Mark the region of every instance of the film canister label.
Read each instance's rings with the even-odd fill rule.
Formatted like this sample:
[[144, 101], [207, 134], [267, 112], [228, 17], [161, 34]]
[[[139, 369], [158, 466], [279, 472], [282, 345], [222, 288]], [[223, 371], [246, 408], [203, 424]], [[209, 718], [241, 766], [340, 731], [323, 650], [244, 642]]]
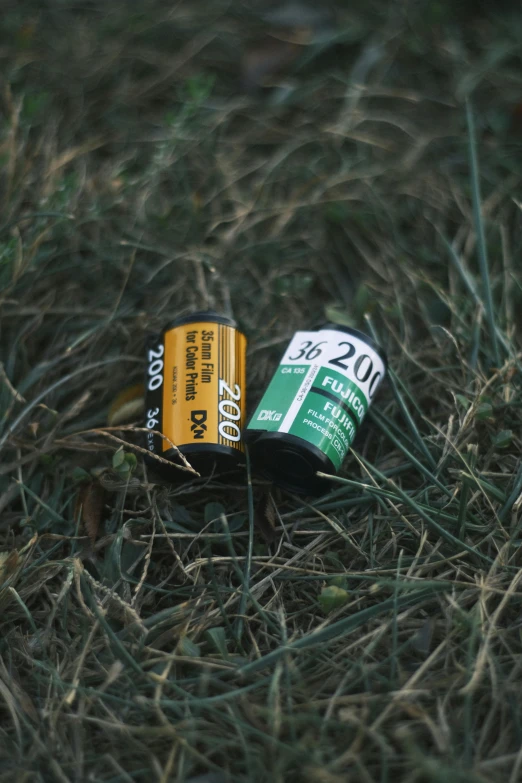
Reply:
[[288, 440], [296, 444], [295, 437], [318, 449], [329, 461], [335, 471], [339, 469], [354, 439], [375, 394], [386, 373], [385, 359], [381, 351], [363, 334], [349, 328], [329, 326], [316, 332], [299, 331], [294, 335], [269, 385], [248, 425], [247, 434], [278, 433], [280, 438], [285, 434], [291, 436]]
[[[146, 399], [146, 426], [150, 431], [147, 435], [147, 449], [169, 459], [173, 451], [170, 441], [188, 456], [208, 454], [238, 456], [243, 450], [242, 433], [245, 417], [245, 370], [246, 338], [236, 327], [232, 320], [218, 315], [201, 313], [193, 315], [175, 322], [147, 346]], [[158, 437], [153, 431], [160, 431], [168, 440]]]

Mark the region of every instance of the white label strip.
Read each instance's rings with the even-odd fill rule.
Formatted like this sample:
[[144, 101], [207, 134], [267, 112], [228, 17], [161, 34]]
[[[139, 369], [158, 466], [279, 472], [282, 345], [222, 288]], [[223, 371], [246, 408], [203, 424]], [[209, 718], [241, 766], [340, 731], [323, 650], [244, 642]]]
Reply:
[[318, 363], [311, 365], [304, 379], [279, 428], [278, 432], [288, 432], [294, 421], [305, 397], [311, 387], [319, 369], [320, 365]]

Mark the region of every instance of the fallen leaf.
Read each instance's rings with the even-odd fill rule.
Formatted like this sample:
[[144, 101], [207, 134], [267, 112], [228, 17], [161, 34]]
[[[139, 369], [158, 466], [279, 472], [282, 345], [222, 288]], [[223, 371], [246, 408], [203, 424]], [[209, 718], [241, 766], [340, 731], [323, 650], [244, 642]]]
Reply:
[[37, 721], [39, 716], [36, 708], [30, 697], [22, 687], [20, 681], [20, 676], [12, 660], [10, 660], [9, 671], [0, 657], [0, 677], [9, 689], [23, 711], [31, 720]]
[[109, 409], [107, 422], [109, 426], [117, 426], [121, 424], [141, 417], [144, 411], [145, 403], [144, 395], [145, 394], [144, 384], [136, 384], [122, 390], [113, 401]]
[[330, 586], [323, 588], [319, 597], [319, 603], [324, 613], [327, 614], [345, 605], [349, 599], [349, 595], [347, 591], [334, 585], [330, 585]]
[[114, 453], [112, 460], [112, 467], [117, 470], [118, 470], [125, 461], [125, 453], [122, 446]]
[[248, 50], [243, 57], [241, 69], [241, 80], [243, 88], [249, 92], [266, 85], [268, 81], [296, 59], [300, 51], [300, 46], [294, 43], [267, 36], [264, 42]]
[[277, 536], [275, 529], [277, 518], [272, 498], [270, 492], [265, 492], [255, 510], [254, 522], [265, 541], [269, 544], [273, 542]]
[[509, 430], [503, 430], [499, 432], [493, 437], [492, 441], [494, 446], [498, 449], [504, 449], [508, 447], [511, 443], [513, 439], [513, 432], [510, 428]]
[[475, 414], [475, 418], [478, 420], [493, 419], [493, 407], [490, 403], [486, 402], [482, 402], [476, 407]]
[[106, 497], [106, 492], [99, 482], [90, 482], [82, 485], [78, 493], [75, 510], [75, 516], [76, 520], [80, 515], [80, 522], [93, 544], [97, 537], [103, 513]]
[[17, 550], [13, 550], [9, 552], [0, 552], [0, 584], [4, 583], [13, 575], [17, 568], [19, 561], [19, 555]]
[[17, 46], [21, 49], [28, 49], [34, 42], [37, 26], [36, 18], [25, 20], [16, 32], [15, 39]]
[[39, 422], [32, 422], [28, 424], [28, 428], [30, 431], [33, 437], [36, 438], [40, 424]]

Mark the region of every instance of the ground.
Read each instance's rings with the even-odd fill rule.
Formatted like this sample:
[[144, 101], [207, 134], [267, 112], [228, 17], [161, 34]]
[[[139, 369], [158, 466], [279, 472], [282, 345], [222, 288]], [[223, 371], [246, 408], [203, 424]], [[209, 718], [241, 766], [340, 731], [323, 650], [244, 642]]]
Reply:
[[[522, 780], [521, 400], [520, 396], [522, 20], [507, 4], [425, 2], [290, 4], [267, 13], [266, 4], [201, 0], [188, 2], [6, 2], [0, 22], [1, 289], [0, 644], [0, 781], [135, 781], [365, 783]], [[244, 471], [237, 479], [158, 481], [141, 460], [138, 412], [127, 429], [106, 429], [117, 394], [143, 380], [145, 337], [177, 314], [208, 306], [233, 315], [248, 336], [248, 395], [252, 411], [293, 332], [332, 318], [372, 334], [387, 351], [391, 371], [338, 478], [320, 498], [297, 498]]]

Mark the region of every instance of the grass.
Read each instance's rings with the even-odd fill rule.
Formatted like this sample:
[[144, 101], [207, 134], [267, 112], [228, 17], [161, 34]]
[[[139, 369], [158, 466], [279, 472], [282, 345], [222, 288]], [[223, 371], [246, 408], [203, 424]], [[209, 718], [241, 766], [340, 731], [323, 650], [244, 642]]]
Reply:
[[[444, 3], [339, 3], [334, 27], [303, 44], [283, 75], [253, 94], [241, 90], [241, 55], [266, 40], [267, 27], [253, 3], [110, 3], [9, 3], [0, 21], [2, 76], [0, 117], [1, 197], [0, 536], [0, 781], [128, 781], [365, 783], [522, 780], [521, 492], [520, 214], [521, 156], [521, 21], [506, 8], [473, 7], [473, 15]], [[387, 350], [392, 372], [330, 493], [312, 500], [293, 497], [246, 472], [233, 485], [220, 476], [204, 483], [184, 473], [177, 484], [157, 483], [139, 459], [140, 432], [106, 429], [108, 410], [120, 390], [142, 380], [145, 337], [177, 313], [208, 306], [234, 314], [249, 337], [249, 407], [254, 406], [293, 331], [336, 317], [374, 334]], [[259, 526], [269, 490], [275, 539], [267, 543]], [[320, 591], [333, 584], [346, 593], [328, 615]]]

